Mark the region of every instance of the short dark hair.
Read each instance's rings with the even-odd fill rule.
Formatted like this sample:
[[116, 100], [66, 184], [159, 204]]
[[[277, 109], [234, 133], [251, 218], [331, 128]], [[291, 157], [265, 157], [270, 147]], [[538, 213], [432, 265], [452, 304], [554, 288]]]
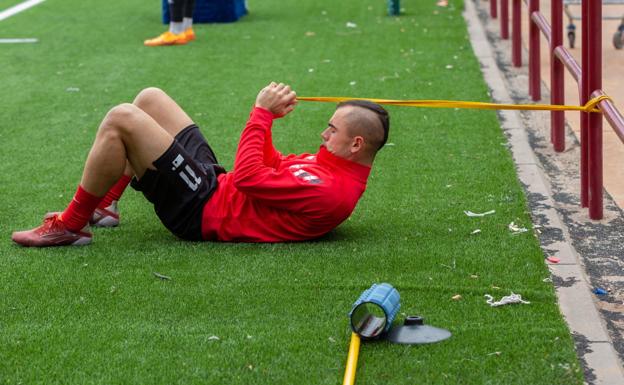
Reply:
[[388, 112], [380, 105], [376, 103], [366, 100], [348, 100], [337, 104], [336, 110], [342, 107], [351, 106], [358, 107], [366, 109], [375, 113], [380, 122], [383, 129], [383, 138], [377, 149], [378, 150], [382, 148], [386, 143], [388, 138], [390, 122], [390, 118]]

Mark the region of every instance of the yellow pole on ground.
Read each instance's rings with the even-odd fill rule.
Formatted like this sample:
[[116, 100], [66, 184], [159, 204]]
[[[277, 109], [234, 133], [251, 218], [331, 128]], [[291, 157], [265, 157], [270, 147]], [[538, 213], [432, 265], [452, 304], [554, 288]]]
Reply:
[[347, 361], [343, 383], [343, 385], [353, 385], [355, 381], [355, 376], [360, 346], [360, 338], [358, 334], [352, 332]]

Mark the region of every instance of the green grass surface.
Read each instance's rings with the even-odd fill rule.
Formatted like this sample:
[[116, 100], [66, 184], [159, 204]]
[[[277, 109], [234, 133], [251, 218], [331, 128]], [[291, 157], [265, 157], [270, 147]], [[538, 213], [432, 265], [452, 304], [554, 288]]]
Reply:
[[[135, 0], [99, 2], [50, 1], [0, 23], [3, 36], [39, 37], [40, 44], [0, 45], [0, 106], [0, 162], [0, 384], [330, 384], [341, 383], [350, 334], [346, 315], [353, 301], [372, 283], [386, 281], [398, 288], [402, 297], [402, 314], [422, 314], [429, 324], [450, 329], [454, 337], [437, 345], [409, 347], [369, 342], [361, 348], [357, 384], [581, 384], [582, 377], [569, 333], [559, 312], [538, 242], [530, 233], [512, 236], [506, 226], [512, 221], [530, 228], [525, 199], [494, 112], [392, 108], [390, 143], [377, 158], [366, 193], [351, 218], [325, 238], [315, 242], [259, 245], [181, 242], [166, 231], [141, 195], [129, 189], [121, 202], [123, 224], [117, 229], [96, 229], [93, 245], [79, 248], [25, 249], [11, 244], [10, 231], [36, 226], [46, 211], [63, 209], [75, 190], [85, 158], [101, 118], [115, 104], [131, 100], [142, 87], [157, 86], [172, 94], [199, 124], [224, 165], [231, 169], [237, 141], [257, 91], [272, 79], [290, 83], [299, 95], [490, 101], [466, 32], [459, 0], [440, 10], [433, 1], [402, 1], [407, 12], [399, 18], [386, 17], [384, 2], [371, 0], [327, 1], [249, 1], [250, 14], [234, 24], [197, 25], [197, 41], [184, 47], [144, 48], [141, 41], [162, 32], [158, 3]], [[301, 103], [293, 114], [274, 125], [274, 144], [283, 152], [315, 151], [333, 105]], [[492, 308], [485, 304], [483, 294], [505, 295], [519, 292], [532, 304]], [[467, 218], [462, 210], [485, 211], [493, 209], [497, 214], [481, 218]], [[173, 277], [171, 281], [157, 280], [153, 271]]]
[[24, 0], [0, 0], [0, 12], [4, 11], [4, 10], [12, 7], [23, 2]]

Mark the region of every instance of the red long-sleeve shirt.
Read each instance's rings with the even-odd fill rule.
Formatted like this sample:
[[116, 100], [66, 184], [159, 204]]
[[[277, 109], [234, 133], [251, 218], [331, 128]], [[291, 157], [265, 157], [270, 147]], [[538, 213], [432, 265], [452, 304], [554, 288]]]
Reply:
[[370, 167], [335, 156], [322, 146], [317, 154], [305, 154], [284, 156], [274, 149], [271, 137], [272, 113], [262, 108], [254, 108], [242, 133], [237, 152], [233, 172], [218, 175], [218, 187], [203, 209], [202, 234], [205, 240], [257, 242], [301, 241], [319, 237], [333, 229], [349, 217], [365, 189]]

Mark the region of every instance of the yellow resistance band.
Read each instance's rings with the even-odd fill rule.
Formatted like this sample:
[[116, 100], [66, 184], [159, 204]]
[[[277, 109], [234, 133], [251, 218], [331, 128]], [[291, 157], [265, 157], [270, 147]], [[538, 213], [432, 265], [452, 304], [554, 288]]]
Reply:
[[379, 104], [416, 107], [433, 108], [451, 108], [474, 109], [497, 110], [536, 110], [559, 111], [601, 112], [597, 106], [602, 100], [612, 100], [608, 95], [602, 95], [588, 101], [584, 106], [559, 105], [519, 104], [503, 104], [480, 102], [441, 100], [401, 100], [379, 99], [360, 98], [338, 97], [297, 97], [297, 100], [302, 101], [330, 102], [337, 103], [349, 100], [367, 100]]

